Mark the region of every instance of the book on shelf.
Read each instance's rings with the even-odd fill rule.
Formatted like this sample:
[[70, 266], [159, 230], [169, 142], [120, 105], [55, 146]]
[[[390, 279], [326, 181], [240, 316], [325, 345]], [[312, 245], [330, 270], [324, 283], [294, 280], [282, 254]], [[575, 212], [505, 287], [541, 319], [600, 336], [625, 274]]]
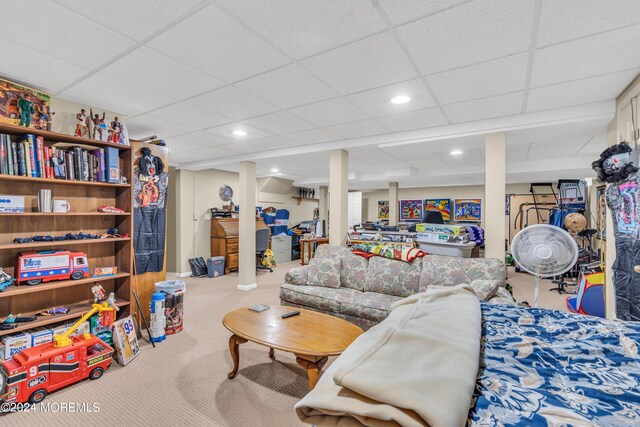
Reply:
[[84, 181], [88, 182], [119, 183], [119, 150], [113, 147], [101, 148], [83, 144], [57, 143], [50, 145], [46, 145], [43, 137], [30, 134], [19, 136], [0, 134], [0, 175], [29, 176], [27, 177]]

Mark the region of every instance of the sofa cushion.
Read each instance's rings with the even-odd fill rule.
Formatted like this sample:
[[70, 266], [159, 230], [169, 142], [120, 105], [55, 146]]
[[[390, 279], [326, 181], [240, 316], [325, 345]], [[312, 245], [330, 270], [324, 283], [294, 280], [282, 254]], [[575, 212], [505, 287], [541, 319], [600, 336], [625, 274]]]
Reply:
[[476, 279], [469, 284], [480, 301], [487, 301], [495, 295], [500, 287], [501, 282], [496, 280], [486, 279]]
[[514, 299], [507, 289], [503, 287], [499, 287], [497, 290], [496, 295], [488, 300], [489, 303], [496, 304], [504, 304], [513, 306], [518, 305]]
[[316, 286], [304, 286], [285, 284], [280, 287], [280, 297], [283, 301], [334, 313], [340, 313], [340, 304], [353, 302], [356, 294], [362, 293], [351, 289], [337, 288], [338, 289]]
[[285, 283], [296, 285], [303, 285], [307, 284], [308, 280], [308, 266], [302, 266], [293, 268], [285, 274]]
[[369, 261], [363, 257], [354, 254], [354, 253], [350, 251], [341, 257], [341, 268], [340, 277], [341, 287], [344, 287], [361, 291], [365, 290], [364, 289], [365, 280]]
[[376, 322], [380, 322], [387, 317], [391, 309], [393, 303], [402, 299], [402, 297], [371, 292], [360, 292], [355, 294], [352, 302], [340, 303], [340, 313], [346, 315], [365, 319]]
[[311, 259], [309, 263], [308, 274], [308, 284], [311, 286], [317, 286], [333, 288], [340, 288], [340, 276], [341, 260], [337, 253], [325, 256]]
[[497, 259], [489, 258], [463, 258], [429, 255], [422, 258], [422, 270], [420, 276], [419, 292], [424, 292], [428, 286], [433, 285], [448, 286], [452, 286], [464, 283], [469, 283], [477, 279], [489, 279], [499, 281], [502, 287], [506, 279], [506, 269], [504, 263]]
[[418, 259], [411, 263], [404, 262], [380, 257], [373, 257], [369, 259], [367, 272], [365, 280], [365, 291], [397, 296], [404, 297], [414, 294], [418, 292], [422, 259]]

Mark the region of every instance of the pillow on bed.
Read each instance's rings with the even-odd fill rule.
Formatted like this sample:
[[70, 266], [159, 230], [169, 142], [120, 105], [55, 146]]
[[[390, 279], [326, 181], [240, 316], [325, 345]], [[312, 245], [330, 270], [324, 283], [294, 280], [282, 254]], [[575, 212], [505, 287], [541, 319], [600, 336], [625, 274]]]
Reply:
[[501, 281], [497, 280], [476, 279], [472, 281], [469, 285], [474, 291], [476, 295], [480, 301], [487, 301], [491, 298], [496, 295], [500, 287]]
[[311, 259], [309, 263], [308, 274], [308, 284], [311, 286], [317, 286], [333, 288], [340, 288], [340, 273], [341, 261], [339, 256], [335, 255], [324, 256], [324, 257]]

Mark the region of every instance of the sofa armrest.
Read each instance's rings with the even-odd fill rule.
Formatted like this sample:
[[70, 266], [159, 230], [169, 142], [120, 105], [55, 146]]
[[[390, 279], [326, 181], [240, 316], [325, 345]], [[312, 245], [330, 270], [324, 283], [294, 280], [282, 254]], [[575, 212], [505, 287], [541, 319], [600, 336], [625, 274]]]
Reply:
[[493, 304], [503, 304], [515, 306], [518, 304], [507, 289], [503, 287], [499, 287], [495, 295], [486, 302]]
[[296, 285], [306, 285], [308, 281], [308, 265], [298, 267], [294, 268], [285, 274], [285, 283]]

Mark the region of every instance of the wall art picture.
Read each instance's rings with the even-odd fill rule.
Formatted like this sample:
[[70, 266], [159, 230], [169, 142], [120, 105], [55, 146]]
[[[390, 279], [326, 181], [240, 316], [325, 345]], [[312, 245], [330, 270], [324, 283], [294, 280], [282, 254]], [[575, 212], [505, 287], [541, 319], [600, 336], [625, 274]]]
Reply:
[[377, 218], [380, 220], [388, 220], [389, 218], [389, 201], [387, 200], [378, 200], [377, 203], [377, 211], [378, 213]]
[[475, 222], [480, 222], [482, 217], [482, 209], [481, 207], [482, 203], [482, 199], [455, 199], [454, 218], [455, 221]]
[[423, 211], [423, 203], [422, 199], [417, 199], [413, 200], [399, 200], [400, 210], [400, 220], [418, 220], [422, 219]]
[[51, 130], [53, 112], [51, 112], [51, 94], [44, 92], [0, 78], [0, 123], [15, 125], [37, 129], [46, 130]]
[[424, 209], [425, 213], [428, 211], [437, 211], [441, 212], [444, 221], [447, 222], [451, 220], [451, 199], [424, 199]]

